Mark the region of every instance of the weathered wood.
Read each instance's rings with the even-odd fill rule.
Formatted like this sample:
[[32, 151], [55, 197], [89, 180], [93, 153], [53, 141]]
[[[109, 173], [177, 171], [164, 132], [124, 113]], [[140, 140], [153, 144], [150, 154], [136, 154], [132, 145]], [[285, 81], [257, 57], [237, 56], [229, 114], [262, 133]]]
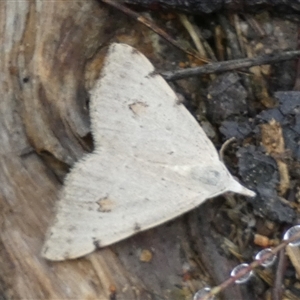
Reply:
[[[120, 274], [126, 273], [111, 249], [105, 249], [92, 255], [87, 259], [56, 264], [48, 262], [41, 258], [40, 251], [47, 226], [51, 220], [54, 206], [61, 183], [58, 178], [91, 146], [83, 140], [89, 132], [89, 125], [85, 76], [88, 62], [108, 38], [114, 22], [108, 23], [109, 14], [107, 10], [94, 1], [44, 1], [40, 2], [26, 1], [0, 1], [1, 19], [1, 118], [0, 122], [1, 148], [1, 262], [1, 288], [4, 298], [19, 299], [109, 299], [112, 285], [119, 289], [132, 286], [131, 280]], [[133, 299], [135, 293], [129, 288], [124, 293], [123, 299]], [[97, 65], [88, 75], [90, 82], [97, 74]]]

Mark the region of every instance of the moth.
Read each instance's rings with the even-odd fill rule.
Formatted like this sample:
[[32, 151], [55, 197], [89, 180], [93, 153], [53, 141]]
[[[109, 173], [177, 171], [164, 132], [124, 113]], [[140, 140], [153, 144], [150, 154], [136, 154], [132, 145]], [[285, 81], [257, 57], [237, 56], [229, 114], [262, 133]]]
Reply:
[[248, 196], [254, 196], [255, 193], [247, 189], [234, 179], [221, 161], [215, 148], [195, 119], [178, 100], [174, 92], [160, 75], [156, 74], [153, 66], [145, 56], [128, 45], [115, 43], [110, 46], [99, 78], [91, 92], [90, 103], [91, 131], [93, 136], [95, 148], [93, 152], [86, 155], [76, 163], [66, 178], [57, 204], [55, 220], [50, 228], [42, 250], [42, 256], [50, 260], [58, 261], [80, 257], [100, 248], [117, 242], [135, 234], [168, 221], [198, 206], [206, 200], [228, 191], [239, 193]]

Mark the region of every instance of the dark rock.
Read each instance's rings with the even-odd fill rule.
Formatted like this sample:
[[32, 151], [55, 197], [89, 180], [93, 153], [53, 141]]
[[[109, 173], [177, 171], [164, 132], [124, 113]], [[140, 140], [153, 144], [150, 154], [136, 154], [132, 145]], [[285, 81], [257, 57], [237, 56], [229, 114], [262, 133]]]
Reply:
[[252, 131], [253, 130], [252, 126], [248, 120], [242, 121], [232, 121], [226, 120], [224, 121], [223, 121], [219, 129], [220, 131], [224, 136], [226, 140], [231, 138], [234, 137], [237, 139], [243, 139], [247, 137]]
[[269, 109], [262, 112], [257, 116], [256, 120], [259, 122], [268, 122], [274, 119], [281, 124], [285, 143], [285, 148], [291, 152], [293, 159], [300, 160], [300, 91], [288, 91], [286, 92], [279, 92], [275, 93], [275, 96], [278, 100], [278, 106], [275, 108]]
[[277, 194], [276, 188], [279, 181], [279, 176], [276, 161], [271, 157], [265, 154], [262, 148], [257, 148], [253, 146], [242, 147], [238, 152], [239, 162], [238, 164], [240, 176], [241, 176], [246, 186], [256, 191], [257, 195], [256, 197], [247, 199], [253, 207], [256, 214], [262, 217], [266, 217], [271, 220], [281, 222], [292, 223], [296, 216], [296, 214], [292, 208], [282, 202]]
[[279, 100], [279, 108], [283, 115], [294, 114], [299, 114], [300, 112], [300, 92], [298, 91], [281, 91], [275, 93], [275, 97]]
[[240, 82], [239, 76], [234, 73], [224, 73], [226, 74], [219, 75], [211, 84], [208, 89], [207, 104], [207, 113], [208, 117], [213, 123], [220, 124], [221, 122], [229, 117], [246, 113], [248, 108], [246, 100], [247, 95], [246, 91]]

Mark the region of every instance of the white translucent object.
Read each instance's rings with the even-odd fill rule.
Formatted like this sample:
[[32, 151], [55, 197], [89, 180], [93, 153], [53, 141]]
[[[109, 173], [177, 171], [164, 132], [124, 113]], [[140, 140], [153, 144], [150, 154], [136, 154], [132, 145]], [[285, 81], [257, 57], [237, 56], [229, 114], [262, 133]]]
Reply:
[[[199, 300], [205, 296], [209, 293], [211, 289], [209, 287], [205, 287], [205, 288], [198, 290], [195, 294], [193, 298], [193, 300]], [[215, 300], [215, 296], [212, 296], [207, 299], [209, 300]]]
[[[273, 265], [276, 260], [276, 255], [272, 254], [268, 259], [265, 260], [260, 264], [264, 267], [269, 267]], [[268, 249], [264, 249], [258, 252], [255, 257], [255, 260], [260, 260], [265, 255], [269, 253], [271, 253], [272, 249], [270, 248], [266, 248]]]
[[[254, 272], [250, 271], [235, 281], [236, 284], [242, 284], [248, 281]], [[237, 275], [240, 271], [248, 267], [249, 265], [245, 263], [244, 263], [235, 267], [231, 272], [231, 277], [233, 277]]]
[[[291, 227], [289, 230], [288, 229], [284, 235], [283, 239], [286, 240], [287, 240], [291, 238], [296, 234], [300, 233], [300, 225], [298, 225]], [[290, 246], [294, 246], [295, 247], [300, 245], [300, 236], [299, 238], [289, 243]]]

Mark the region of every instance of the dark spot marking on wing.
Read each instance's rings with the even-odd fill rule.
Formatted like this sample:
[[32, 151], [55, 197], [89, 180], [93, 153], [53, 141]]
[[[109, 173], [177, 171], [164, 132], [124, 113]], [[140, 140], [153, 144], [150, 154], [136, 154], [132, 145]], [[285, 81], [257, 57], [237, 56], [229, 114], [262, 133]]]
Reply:
[[70, 256], [69, 252], [65, 252], [63, 255], [63, 260], [66, 260], [70, 258]]
[[131, 48], [131, 53], [135, 55], [138, 54], [136, 55], [140, 55], [140, 53], [137, 49], [133, 48]]
[[102, 198], [95, 202], [99, 205], [98, 211], [101, 212], [107, 213], [112, 211], [115, 206], [115, 202], [108, 196]]
[[196, 166], [191, 170], [191, 174], [192, 178], [199, 181], [204, 184], [212, 186], [217, 186], [221, 180], [221, 173], [215, 168], [211, 167], [205, 168], [201, 166]]
[[73, 240], [74, 239], [69, 238], [65, 241], [69, 244], [72, 244]]
[[141, 231], [141, 227], [139, 223], [135, 223], [134, 226], [134, 232], [140, 232]]
[[176, 101], [174, 101], [176, 105], [182, 105], [184, 102], [184, 100], [179, 98], [179, 97], [174, 100]]
[[76, 226], [72, 225], [68, 227], [68, 231], [71, 232], [77, 231], [75, 230], [77, 229]]
[[128, 105], [129, 108], [134, 114], [135, 115], [139, 116], [145, 113], [147, 110], [148, 105], [145, 103], [141, 101], [137, 101]]
[[153, 71], [149, 73], [149, 74], [145, 77], [150, 78], [157, 76], [161, 76], [160, 75], [156, 70], [153, 70]]
[[93, 243], [95, 247], [95, 249], [103, 247], [101, 245], [101, 241], [98, 239], [97, 241], [94, 237], [93, 239]]

